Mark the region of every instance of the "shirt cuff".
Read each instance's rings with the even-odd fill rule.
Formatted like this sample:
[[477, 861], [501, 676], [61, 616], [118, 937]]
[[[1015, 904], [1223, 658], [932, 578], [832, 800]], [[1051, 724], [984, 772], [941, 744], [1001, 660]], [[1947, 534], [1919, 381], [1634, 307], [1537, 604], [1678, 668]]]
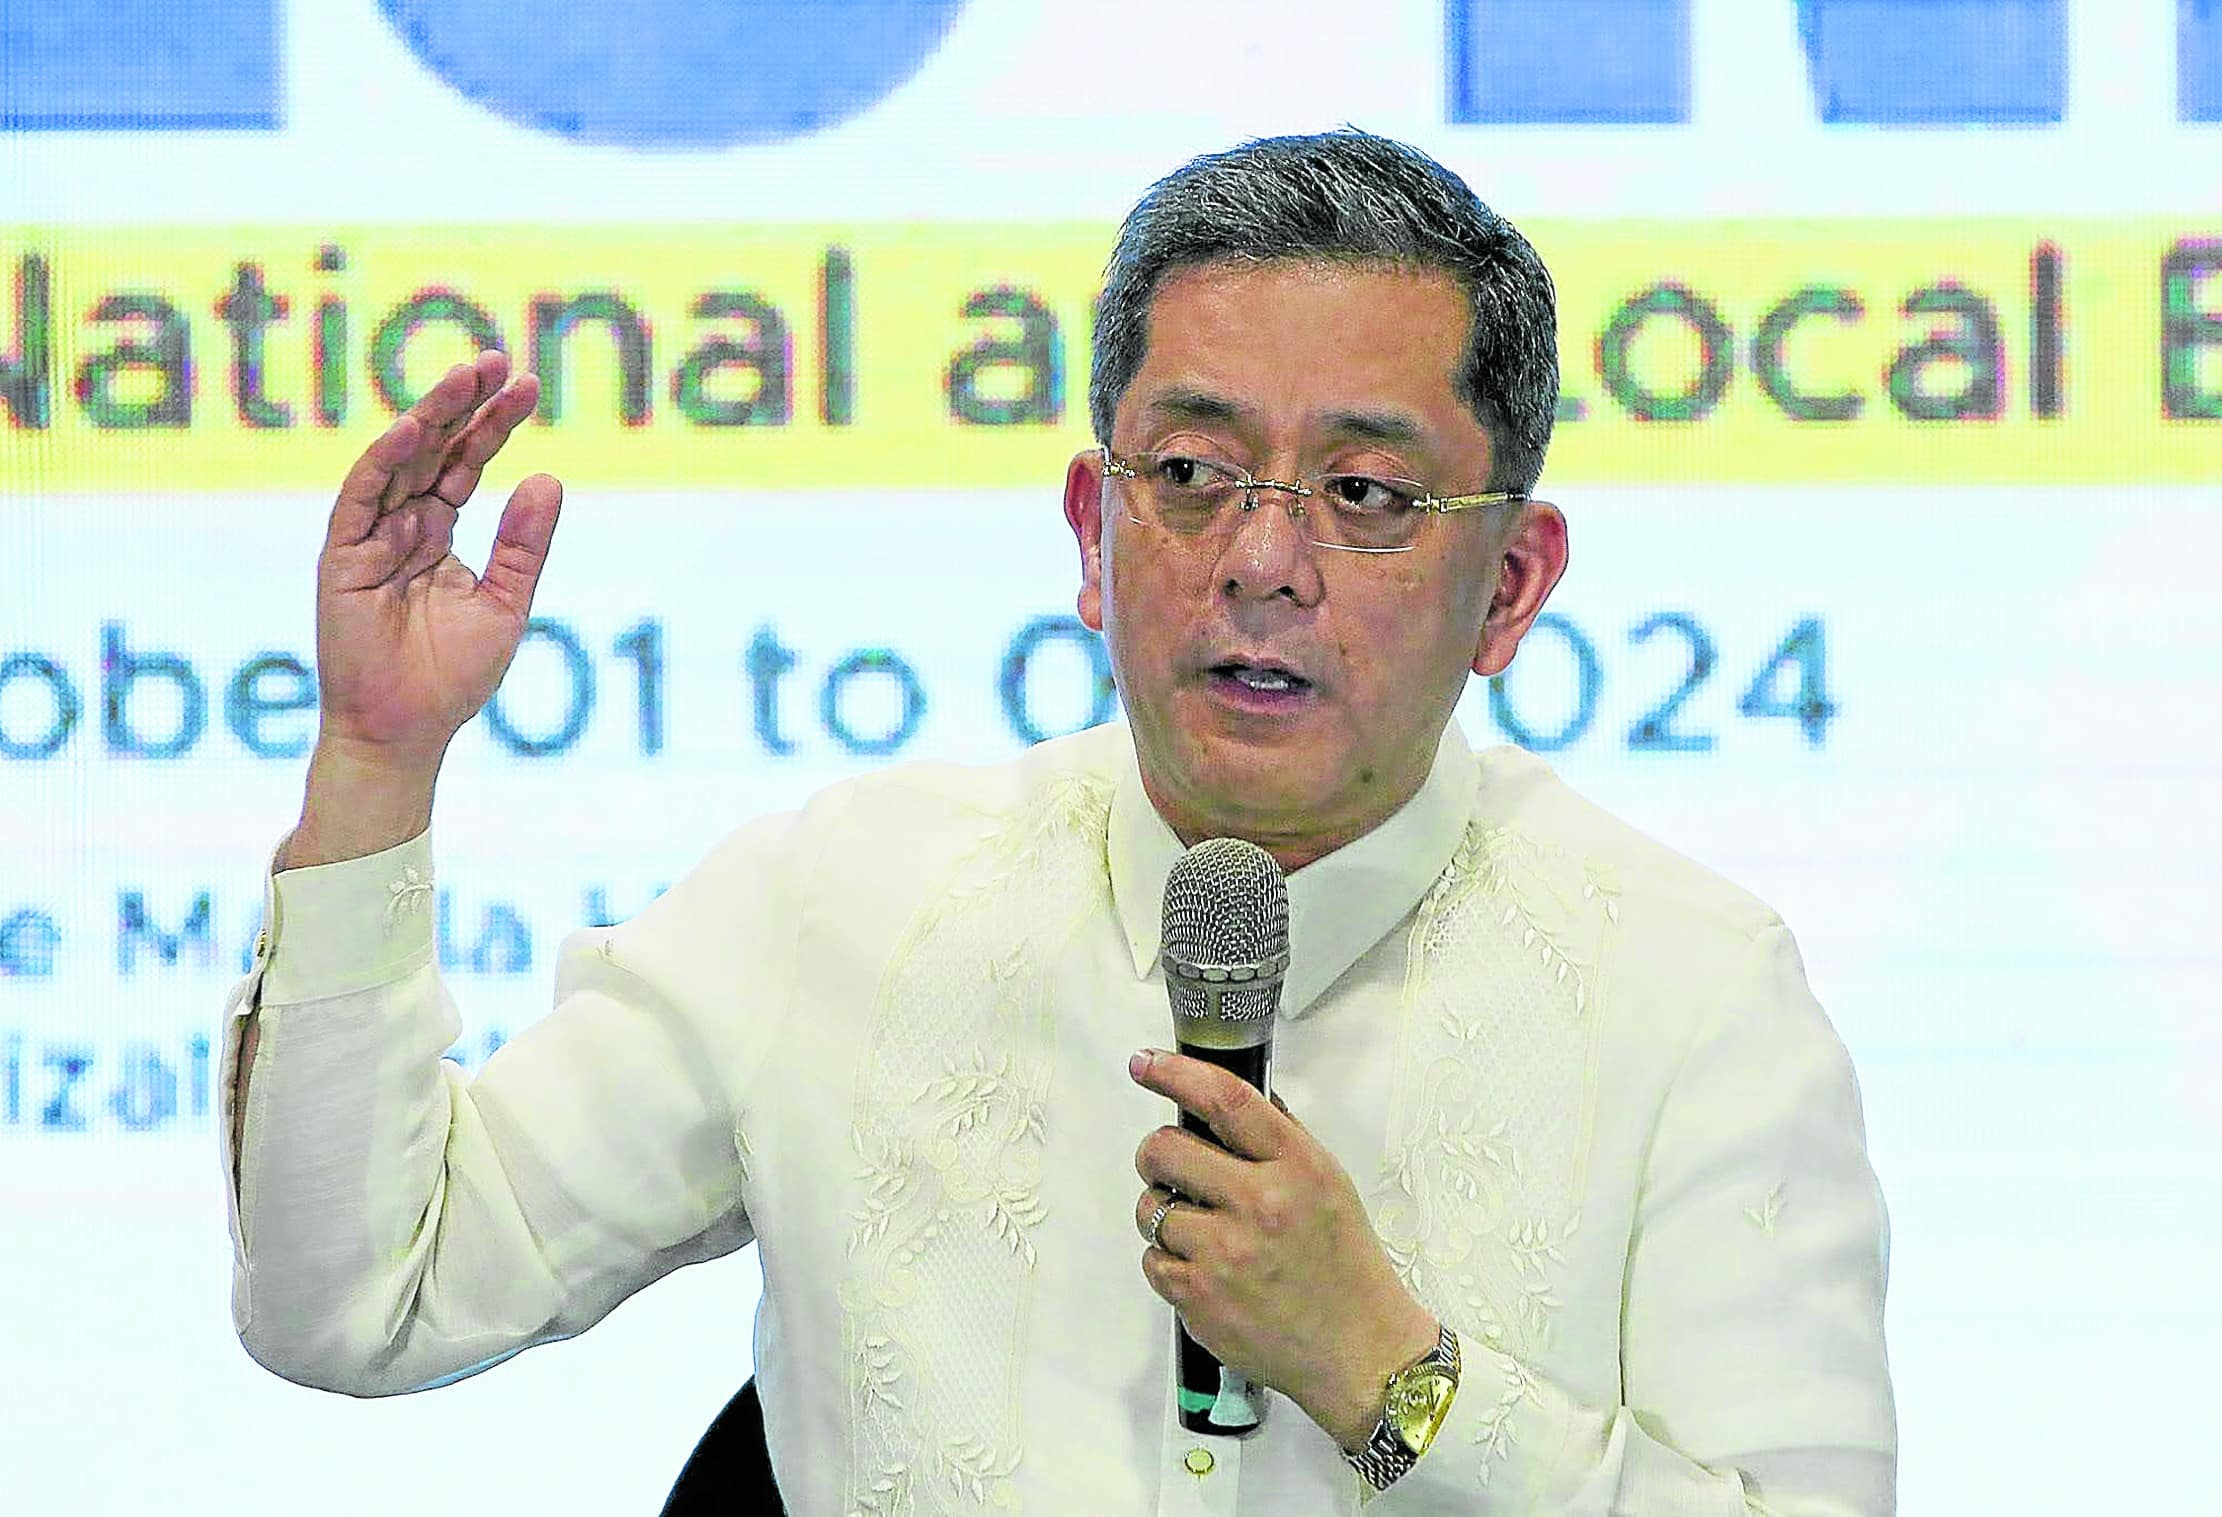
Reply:
[[1569, 1439], [1562, 1408], [1550, 1404], [1549, 1390], [1520, 1362], [1460, 1332], [1461, 1384], [1427, 1452], [1405, 1473], [1365, 1504], [1370, 1517], [1445, 1512], [1498, 1514], [1542, 1510], [1548, 1493], [1565, 1494], [1558, 1467]]
[[1461, 1383], [1448, 1414], [1426, 1454], [1404, 1475], [1363, 1504], [1367, 1517], [1455, 1512], [1485, 1517], [1548, 1511], [1571, 1517], [1603, 1517], [1625, 1511], [1648, 1517], [1739, 1517], [1746, 1509], [1737, 1475], [1711, 1472], [1647, 1436], [1625, 1408], [1601, 1409], [1580, 1404], [1518, 1360], [1460, 1333]]
[[389, 983], [430, 962], [435, 948], [433, 870], [429, 827], [410, 840], [377, 853], [333, 863], [270, 871], [266, 879], [265, 925], [257, 943], [257, 961], [263, 964], [260, 1004], [289, 1004], [335, 997]]

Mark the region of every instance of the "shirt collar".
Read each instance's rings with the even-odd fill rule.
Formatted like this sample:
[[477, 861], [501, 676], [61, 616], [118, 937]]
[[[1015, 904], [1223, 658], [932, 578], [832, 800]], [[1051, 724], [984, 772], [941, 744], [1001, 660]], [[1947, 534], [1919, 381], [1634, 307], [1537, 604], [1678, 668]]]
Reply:
[[[1478, 768], [1455, 720], [1445, 727], [1430, 774], [1410, 801], [1374, 830], [1289, 875], [1291, 963], [1283, 986], [1282, 1015], [1299, 1016], [1353, 963], [1410, 912], [1451, 858], [1463, 834], [1471, 809]], [[1129, 944], [1137, 977], [1158, 973], [1163, 892], [1171, 867], [1186, 850], [1146, 797], [1131, 740], [1126, 744], [1109, 820], [1108, 855], [1114, 903]]]

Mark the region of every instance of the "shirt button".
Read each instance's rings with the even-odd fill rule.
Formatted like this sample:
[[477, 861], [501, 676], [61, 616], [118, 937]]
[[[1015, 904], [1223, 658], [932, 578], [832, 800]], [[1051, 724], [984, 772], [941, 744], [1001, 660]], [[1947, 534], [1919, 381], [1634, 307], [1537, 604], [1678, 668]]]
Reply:
[[1215, 1458], [1209, 1450], [1199, 1447], [1190, 1450], [1183, 1460], [1184, 1468], [1193, 1475], [1199, 1478], [1209, 1475], [1215, 1468]]

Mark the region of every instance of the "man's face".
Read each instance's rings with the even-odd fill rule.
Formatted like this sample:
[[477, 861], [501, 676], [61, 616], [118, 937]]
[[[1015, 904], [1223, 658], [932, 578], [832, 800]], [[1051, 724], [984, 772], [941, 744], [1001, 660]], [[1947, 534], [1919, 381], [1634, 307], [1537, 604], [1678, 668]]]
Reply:
[[[1545, 505], [1558, 534], [1557, 565], [1491, 620], [1509, 533], [1488, 531], [1487, 510], [1428, 518], [1412, 552], [1373, 555], [1317, 547], [1281, 492], [1263, 491], [1228, 539], [1183, 538], [1129, 518], [1126, 480], [1106, 481], [1093, 451], [1073, 460], [1065, 509], [1083, 551], [1082, 621], [1105, 634], [1151, 801], [1186, 843], [1217, 834], [1251, 838], [1292, 869], [1370, 830], [1417, 792], [1470, 669], [1500, 670], [1564, 564], [1563, 522]], [[1487, 434], [1452, 387], [1471, 317], [1465, 294], [1447, 273], [1294, 261], [1179, 269], [1159, 284], [1148, 322], [1146, 359], [1116, 409], [1113, 454], [1194, 450], [1246, 465], [1255, 477], [1316, 482], [1323, 472], [1346, 471], [1414, 478], [1444, 496], [1486, 489], [1492, 452]]]

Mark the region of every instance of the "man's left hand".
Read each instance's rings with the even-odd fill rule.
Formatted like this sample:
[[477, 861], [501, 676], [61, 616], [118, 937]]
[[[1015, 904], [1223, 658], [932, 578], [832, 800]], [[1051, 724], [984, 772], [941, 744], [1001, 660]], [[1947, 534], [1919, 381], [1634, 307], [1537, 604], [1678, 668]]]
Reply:
[[1151, 1133], [1138, 1148], [1136, 1170], [1149, 1186], [1138, 1200], [1134, 1221], [1142, 1236], [1169, 1188], [1179, 1194], [1141, 1265], [1152, 1290], [1173, 1305], [1192, 1336], [1228, 1367], [1289, 1396], [1344, 1449], [1360, 1448], [1375, 1427], [1387, 1378], [1436, 1344], [1438, 1324], [1398, 1279], [1347, 1172], [1292, 1114], [1225, 1069], [1180, 1054], [1145, 1050], [1129, 1063], [1133, 1079], [1206, 1122], [1224, 1150], [1170, 1124]]

